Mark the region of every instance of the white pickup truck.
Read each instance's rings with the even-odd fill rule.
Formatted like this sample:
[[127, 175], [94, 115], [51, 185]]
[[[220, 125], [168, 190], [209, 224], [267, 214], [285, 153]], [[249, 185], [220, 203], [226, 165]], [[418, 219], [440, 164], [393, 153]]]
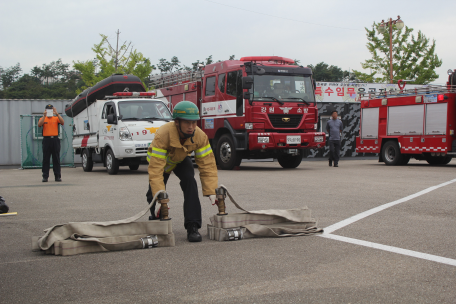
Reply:
[[137, 170], [141, 163], [146, 163], [147, 150], [154, 137], [156, 131], [159, 127], [172, 120], [172, 116], [166, 103], [160, 100], [151, 98], [151, 93], [127, 92], [120, 92], [94, 102], [74, 117], [73, 136], [73, 146], [75, 154], [81, 155], [83, 171], [92, 172], [93, 163], [103, 163], [110, 175], [117, 174], [120, 166], [129, 166], [130, 170]]

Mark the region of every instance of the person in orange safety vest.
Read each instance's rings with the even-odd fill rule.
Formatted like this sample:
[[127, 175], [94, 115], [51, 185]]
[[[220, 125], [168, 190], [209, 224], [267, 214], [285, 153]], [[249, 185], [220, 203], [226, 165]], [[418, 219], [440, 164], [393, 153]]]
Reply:
[[38, 127], [43, 127], [43, 139], [42, 146], [43, 152], [42, 175], [42, 182], [48, 182], [49, 173], [50, 167], [50, 160], [51, 154], [53, 161], [53, 170], [56, 182], [61, 182], [60, 153], [60, 141], [58, 137], [59, 133], [59, 124], [64, 125], [64, 120], [61, 115], [57, 112], [56, 108], [49, 104], [44, 108], [46, 109], [38, 123]]

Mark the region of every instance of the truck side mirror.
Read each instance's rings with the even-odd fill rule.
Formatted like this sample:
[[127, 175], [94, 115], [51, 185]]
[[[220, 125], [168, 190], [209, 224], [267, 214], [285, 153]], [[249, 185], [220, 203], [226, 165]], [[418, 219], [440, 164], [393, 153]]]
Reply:
[[258, 68], [256, 72], [256, 74], [261, 75], [265, 74], [265, 69], [261, 68]]
[[109, 114], [107, 117], [107, 123], [110, 124], [117, 124], [117, 116], [116, 118], [115, 114]]
[[313, 78], [312, 81], [314, 92], [316, 89], [316, 82]]
[[250, 92], [244, 92], [244, 94], [243, 98], [246, 99], [250, 100], [251, 96]]
[[245, 89], [251, 89], [253, 82], [253, 81], [252, 77], [248, 76], [244, 77], [242, 77], [242, 88]]

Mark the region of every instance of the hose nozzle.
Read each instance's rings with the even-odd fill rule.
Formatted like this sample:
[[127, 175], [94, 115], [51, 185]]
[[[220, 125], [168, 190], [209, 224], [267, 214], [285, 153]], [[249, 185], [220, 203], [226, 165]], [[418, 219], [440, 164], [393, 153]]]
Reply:
[[169, 197], [167, 193], [165, 192], [161, 192], [160, 194], [159, 192], [157, 199], [159, 204], [160, 203], [161, 204], [160, 211], [160, 220], [164, 221], [166, 220], [170, 220], [169, 215], [169, 211], [168, 207]]
[[215, 190], [216, 194], [216, 198], [218, 202], [217, 206], [218, 206], [219, 213], [217, 215], [221, 216], [223, 215], [227, 215], [226, 210], [225, 202], [226, 196], [226, 189], [221, 187], [216, 189]]

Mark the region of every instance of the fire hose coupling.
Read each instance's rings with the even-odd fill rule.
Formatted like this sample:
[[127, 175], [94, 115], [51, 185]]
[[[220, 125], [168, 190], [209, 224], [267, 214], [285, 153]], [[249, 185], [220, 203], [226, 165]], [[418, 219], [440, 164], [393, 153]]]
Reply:
[[157, 199], [161, 206], [160, 207], [160, 220], [165, 221], [170, 220], [169, 215], [169, 211], [168, 207], [169, 197], [167, 193], [166, 192], [162, 192], [158, 194]]
[[231, 228], [226, 230], [228, 238], [228, 241], [232, 241], [239, 240], [243, 239], [244, 236], [241, 227], [237, 227], [239, 228]]
[[219, 213], [217, 215], [221, 216], [229, 214], [227, 213], [226, 212], [225, 201], [227, 193], [226, 189], [222, 187], [215, 189], [216, 194], [216, 198], [218, 202], [217, 206], [218, 206]]
[[157, 247], [158, 247], [158, 239], [157, 235], [150, 235], [144, 238], [141, 238], [142, 243], [143, 247], [141, 248], [146, 249]]

